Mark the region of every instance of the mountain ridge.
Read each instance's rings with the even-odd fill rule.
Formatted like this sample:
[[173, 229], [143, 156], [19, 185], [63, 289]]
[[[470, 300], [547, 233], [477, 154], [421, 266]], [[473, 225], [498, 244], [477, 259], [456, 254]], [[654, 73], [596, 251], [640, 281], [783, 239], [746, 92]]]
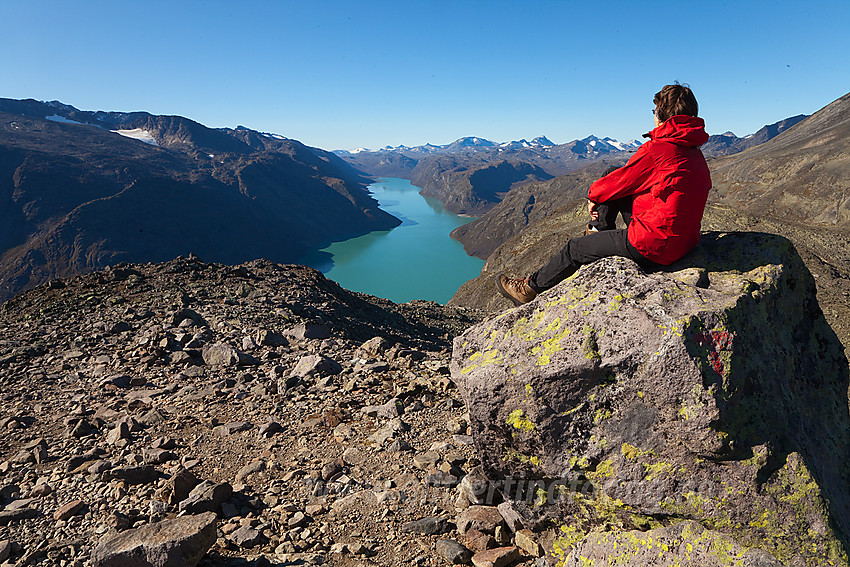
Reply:
[[[0, 300], [55, 277], [68, 276], [122, 261], [163, 261], [191, 253], [226, 263], [238, 263], [262, 257], [289, 263], [323, 245], [374, 230], [388, 230], [401, 221], [381, 210], [365, 188], [369, 179], [334, 154], [306, 146], [294, 140], [269, 136], [247, 129], [211, 129], [186, 118], [145, 113], [117, 113], [80, 111], [69, 105], [0, 99], [0, 296]], [[156, 145], [113, 132], [117, 130], [147, 132]]]

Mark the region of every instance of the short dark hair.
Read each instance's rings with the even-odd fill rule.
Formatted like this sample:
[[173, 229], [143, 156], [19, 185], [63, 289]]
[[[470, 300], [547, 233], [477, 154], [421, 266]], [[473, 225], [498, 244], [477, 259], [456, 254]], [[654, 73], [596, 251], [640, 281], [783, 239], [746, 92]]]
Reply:
[[653, 101], [656, 106], [656, 115], [659, 121], [663, 122], [675, 115], [686, 115], [695, 117], [698, 116], [698, 104], [696, 99], [688, 85], [683, 85], [677, 83], [664, 86], [659, 92], [654, 95]]

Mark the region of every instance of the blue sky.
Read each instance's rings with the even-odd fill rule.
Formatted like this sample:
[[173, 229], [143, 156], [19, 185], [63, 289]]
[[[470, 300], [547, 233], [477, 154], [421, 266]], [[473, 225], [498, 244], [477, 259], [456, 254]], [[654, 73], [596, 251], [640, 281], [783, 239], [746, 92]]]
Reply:
[[395, 1], [130, 1], [4, 1], [0, 3], [0, 97], [58, 100], [86, 110], [145, 111], [186, 116], [212, 127], [244, 125], [262, 131], [279, 133], [325, 149], [445, 143], [469, 134], [501, 141], [545, 135], [558, 144], [592, 134], [626, 140], [640, 136], [652, 126], [651, 97], [662, 85], [677, 80], [691, 84], [711, 134], [731, 130], [741, 136], [788, 116], [813, 112], [850, 91], [850, 1], [669, 2]]

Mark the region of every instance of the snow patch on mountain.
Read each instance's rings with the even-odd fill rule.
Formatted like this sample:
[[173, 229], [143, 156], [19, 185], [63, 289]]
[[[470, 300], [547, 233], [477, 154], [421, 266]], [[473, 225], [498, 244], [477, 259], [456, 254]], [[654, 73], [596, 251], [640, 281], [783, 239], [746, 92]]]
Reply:
[[[461, 138], [449, 144], [441, 145], [428, 144], [417, 146], [407, 146], [403, 145], [395, 146], [388, 145], [376, 150], [361, 147], [356, 149], [348, 150], [336, 150], [335, 153], [339, 155], [352, 155], [362, 153], [405, 152], [424, 153], [450, 153], [458, 151], [482, 150], [486, 151], [492, 148], [500, 151], [529, 149], [538, 151], [548, 151], [559, 146], [545, 136], [537, 136], [530, 141], [524, 139], [498, 143], [483, 138], [470, 136]], [[565, 146], [581, 142], [589, 147], [595, 153], [605, 153], [613, 151], [632, 151], [640, 146], [643, 142], [636, 140], [631, 140], [627, 142], [621, 142], [608, 137], [601, 139], [592, 135], [586, 138], [560, 145]]]
[[85, 125], [82, 123], [77, 121], [71, 120], [65, 117], [58, 115], [52, 115], [46, 117], [47, 120], [59, 123], [74, 124], [81, 125]]
[[159, 145], [153, 135], [149, 131], [139, 128], [128, 130], [113, 130], [111, 131], [125, 137], [135, 139], [151, 145], [157, 146]]

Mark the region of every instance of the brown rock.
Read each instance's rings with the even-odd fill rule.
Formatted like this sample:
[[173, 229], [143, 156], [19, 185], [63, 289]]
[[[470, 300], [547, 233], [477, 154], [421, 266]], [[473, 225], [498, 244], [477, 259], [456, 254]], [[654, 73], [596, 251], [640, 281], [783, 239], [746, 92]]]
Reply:
[[517, 561], [521, 558], [519, 551], [516, 547], [500, 547], [476, 553], [472, 558], [472, 562], [475, 567], [505, 567]]
[[484, 533], [476, 529], [469, 529], [466, 533], [466, 546], [475, 552], [479, 552], [496, 547], [496, 542], [493, 536]]
[[485, 533], [493, 535], [497, 526], [501, 525], [504, 526], [504, 521], [497, 507], [474, 505], [461, 512], [457, 519], [457, 530], [463, 535], [470, 529], [475, 529]]
[[541, 545], [536, 539], [533, 532], [528, 529], [521, 529], [515, 533], [515, 544], [527, 554], [536, 557], [541, 557], [544, 553], [543, 547]]
[[81, 500], [74, 500], [60, 507], [54, 514], [54, 519], [59, 520], [66, 520], [77, 514], [85, 508], [85, 503]]

